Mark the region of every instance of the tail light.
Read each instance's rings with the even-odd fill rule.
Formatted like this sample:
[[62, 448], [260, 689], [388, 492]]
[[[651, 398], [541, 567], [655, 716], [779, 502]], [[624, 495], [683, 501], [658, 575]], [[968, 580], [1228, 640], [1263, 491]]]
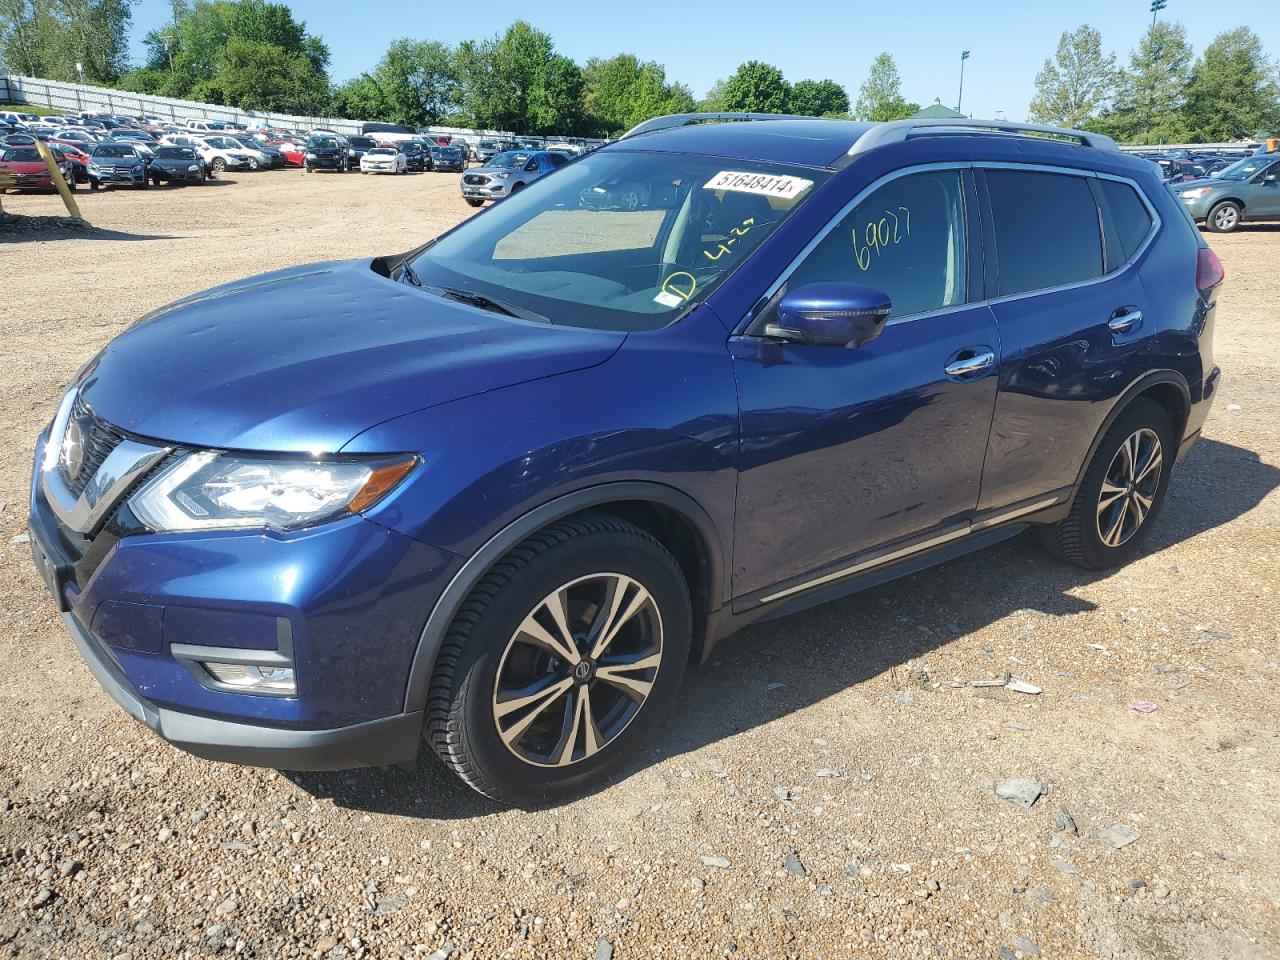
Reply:
[[1205, 247], [1199, 249], [1198, 254], [1196, 280], [1196, 288], [1202, 295], [1207, 294], [1224, 280], [1225, 273], [1219, 259], [1211, 248]]

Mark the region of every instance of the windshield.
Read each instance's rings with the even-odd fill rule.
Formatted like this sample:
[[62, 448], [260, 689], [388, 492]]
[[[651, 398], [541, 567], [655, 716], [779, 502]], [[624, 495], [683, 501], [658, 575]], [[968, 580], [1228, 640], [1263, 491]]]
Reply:
[[307, 141], [307, 147], [311, 149], [317, 148], [328, 149], [337, 147], [336, 139], [323, 137], [313, 137]]
[[389, 148], [375, 148], [368, 151], [368, 156], [394, 156], [397, 152], [396, 150]]
[[100, 145], [93, 150], [93, 158], [134, 158], [136, 155], [132, 147], [121, 145]]
[[513, 151], [499, 154], [491, 159], [487, 165], [491, 167], [511, 168], [513, 169], [524, 166], [530, 158], [531, 154], [527, 152]]
[[156, 152], [156, 159], [170, 159], [191, 160], [195, 160], [195, 154], [190, 148], [172, 147], [159, 147]]
[[349, 138], [349, 144], [353, 147], [363, 149], [373, 149], [376, 145], [376, 141], [371, 138], [358, 136]]
[[37, 149], [9, 149], [2, 154], [3, 160], [13, 162], [38, 162], [42, 159]]
[[1264, 156], [1245, 158], [1217, 172], [1216, 177], [1223, 179], [1235, 181], [1242, 181], [1250, 178], [1272, 164], [1276, 158]]
[[824, 171], [778, 164], [687, 155], [614, 150], [594, 154], [534, 182], [427, 248], [412, 261], [412, 274], [422, 285], [486, 297], [560, 324], [627, 331], [660, 328], [707, 295], [830, 175]]

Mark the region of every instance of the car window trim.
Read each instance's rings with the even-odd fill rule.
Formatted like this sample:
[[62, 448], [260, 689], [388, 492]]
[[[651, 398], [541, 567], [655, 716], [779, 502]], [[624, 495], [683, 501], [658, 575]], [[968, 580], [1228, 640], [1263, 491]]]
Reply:
[[[1106, 271], [1105, 254], [1103, 264], [1104, 273], [1097, 277], [990, 298], [986, 303], [992, 305], [1007, 303], [1031, 296], [1037, 296], [1076, 289], [1111, 280], [1128, 270], [1139, 260], [1154, 240], [1164, 222], [1143, 189], [1134, 179], [1104, 172], [1064, 166], [996, 161], [978, 161], [973, 164], [975, 170], [1000, 169], [1072, 175], [1088, 179], [1108, 179], [1132, 186], [1152, 219], [1152, 226], [1144, 240], [1135, 250], [1134, 254], [1125, 260], [1114, 271]], [[998, 266], [999, 252], [997, 247], [991, 253]], [[1100, 243], [1105, 243], [1105, 237], [1100, 232]], [[988, 197], [987, 215], [991, 214]]]
[[[979, 239], [984, 265], [984, 296], [980, 299], [970, 299], [963, 303], [889, 319], [886, 326], [926, 319], [949, 313], [1016, 300], [1023, 297], [1067, 290], [1110, 280], [1133, 266], [1143, 255], [1159, 233], [1163, 220], [1139, 183], [1133, 178], [1106, 172], [1048, 164], [999, 161], [946, 161], [911, 165], [882, 175], [860, 190], [835, 213], [786, 266], [731, 332], [730, 337], [760, 338], [747, 332], [762, 310], [767, 308], [778, 291], [811, 253], [844, 218], [871, 193], [886, 183], [915, 173], [945, 170], [972, 171], [975, 190], [972, 200], [978, 217], [966, 219], [967, 250], [973, 250], [973, 227], [976, 222], [982, 231]], [[1090, 279], [1003, 296], [985, 294], [997, 293], [998, 288], [985, 289], [992, 278], [987, 271], [997, 267], [998, 253], [994, 245], [992, 214], [989, 199], [985, 194], [985, 178], [977, 177], [978, 173], [987, 169], [1006, 169], [1065, 174], [1097, 179], [1107, 179], [1123, 183], [1133, 188], [1151, 217], [1151, 228], [1133, 253], [1114, 270]], [[962, 186], [967, 190], [969, 184], [962, 176]], [[966, 205], [972, 201], [966, 195]]]

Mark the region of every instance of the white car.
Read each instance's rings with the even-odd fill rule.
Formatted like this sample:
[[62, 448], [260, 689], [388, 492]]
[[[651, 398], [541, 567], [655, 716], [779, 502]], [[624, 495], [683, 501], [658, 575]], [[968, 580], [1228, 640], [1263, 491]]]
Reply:
[[375, 147], [364, 154], [360, 161], [360, 173], [391, 173], [398, 174], [407, 173], [407, 158], [405, 154], [396, 149], [388, 147]]
[[256, 169], [261, 165], [240, 144], [227, 138], [219, 137], [185, 137], [178, 135], [162, 138], [162, 142], [167, 142], [172, 145], [193, 147], [215, 174], [228, 170], [247, 170]]

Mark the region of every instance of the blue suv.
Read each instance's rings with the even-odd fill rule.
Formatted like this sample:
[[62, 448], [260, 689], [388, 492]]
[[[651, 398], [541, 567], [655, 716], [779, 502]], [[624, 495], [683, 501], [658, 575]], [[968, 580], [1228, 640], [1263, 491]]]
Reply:
[[[485, 795], [521, 805], [588, 790], [632, 758], [670, 707], [686, 667], [743, 626], [918, 570], [1035, 527], [1051, 553], [1091, 570], [1133, 558], [1162, 506], [1173, 465], [1199, 434], [1220, 377], [1210, 349], [1222, 267], [1153, 168], [1096, 134], [975, 121], [864, 122], [688, 115], [651, 120], [618, 142], [561, 168], [408, 254], [287, 269], [195, 294], [143, 317], [80, 370], [39, 441], [31, 492], [32, 550], [74, 641], [101, 683], [125, 709], [168, 741], [201, 757], [301, 770], [412, 763], [423, 739], [460, 778]], [[593, 202], [592, 196], [643, 196], [643, 203]]]

